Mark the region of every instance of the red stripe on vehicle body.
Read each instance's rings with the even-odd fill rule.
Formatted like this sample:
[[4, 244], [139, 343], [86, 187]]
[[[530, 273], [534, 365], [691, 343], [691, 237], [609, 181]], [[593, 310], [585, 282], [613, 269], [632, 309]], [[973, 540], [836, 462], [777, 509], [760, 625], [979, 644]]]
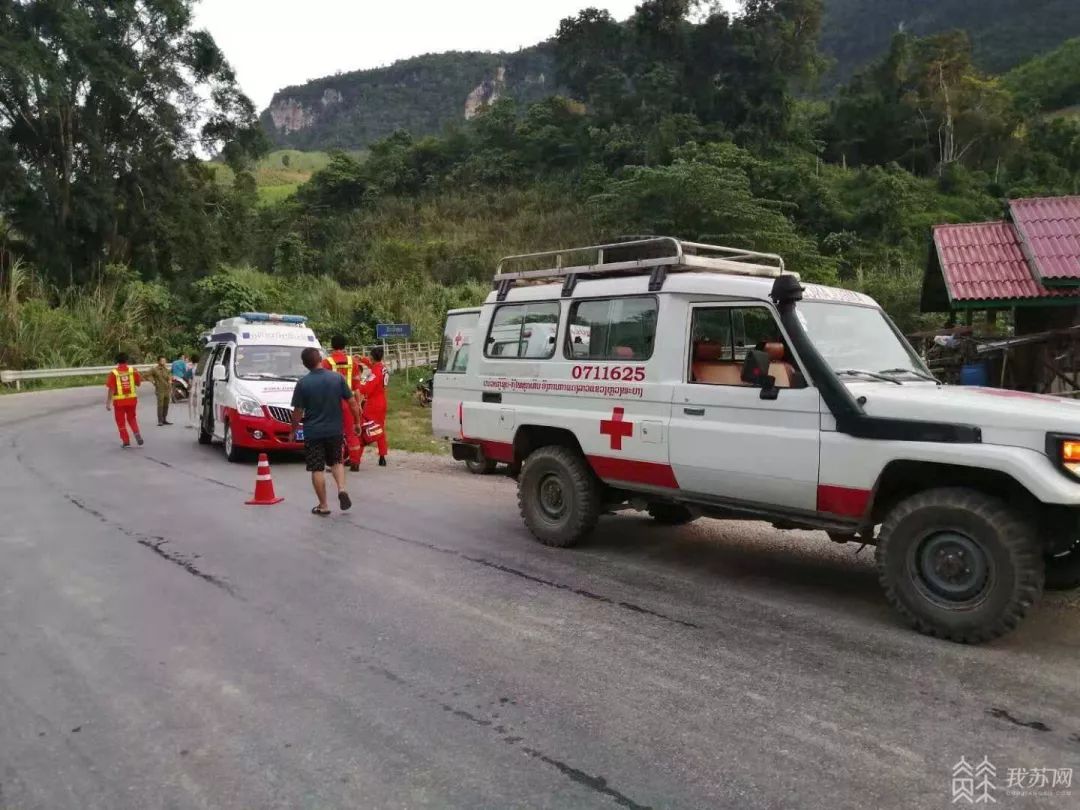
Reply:
[[866, 512], [872, 493], [868, 490], [830, 485], [819, 485], [817, 492], [817, 511], [825, 513], [847, 517], [862, 517]]
[[477, 443], [480, 445], [484, 458], [490, 460], [510, 464], [514, 463], [514, 449], [512, 443], [485, 440], [481, 440]]
[[587, 459], [598, 477], [606, 480], [640, 484], [678, 490], [679, 486], [671, 465], [666, 464], [608, 457], [589, 455]]

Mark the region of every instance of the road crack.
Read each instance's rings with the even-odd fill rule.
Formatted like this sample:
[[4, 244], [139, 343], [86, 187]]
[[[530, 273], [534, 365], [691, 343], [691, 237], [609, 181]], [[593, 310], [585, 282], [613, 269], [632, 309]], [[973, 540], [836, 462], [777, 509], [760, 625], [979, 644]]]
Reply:
[[623, 601], [587, 590], [533, 575], [512, 567], [480, 557], [475, 557], [457, 550], [440, 546], [420, 540], [397, 535], [368, 526], [362, 526], [351, 521], [346, 521], [355, 527], [382, 537], [458, 558], [471, 563], [499, 571], [549, 588], [574, 594], [587, 599], [610, 605], [638, 614], [651, 616], [686, 628], [701, 629], [701, 625], [646, 608], [631, 602]]
[[[639, 803], [610, 785], [606, 778], [586, 772], [533, 747], [519, 745], [525, 738], [510, 733], [505, 725], [495, 725], [493, 721], [485, 719], [442, 700], [428, 695], [401, 675], [376, 664], [368, 663], [360, 656], [353, 656], [354, 663], [363, 664], [369, 671], [382, 677], [396, 686], [405, 690], [414, 698], [436, 707], [450, 715], [466, 721], [473, 725], [498, 735], [500, 740], [507, 745], [518, 746], [523, 753], [557, 770], [575, 783], [613, 799], [618, 805], [634, 810], [652, 810], [651, 806]], [[506, 698], [500, 698], [499, 704], [517, 703]]]

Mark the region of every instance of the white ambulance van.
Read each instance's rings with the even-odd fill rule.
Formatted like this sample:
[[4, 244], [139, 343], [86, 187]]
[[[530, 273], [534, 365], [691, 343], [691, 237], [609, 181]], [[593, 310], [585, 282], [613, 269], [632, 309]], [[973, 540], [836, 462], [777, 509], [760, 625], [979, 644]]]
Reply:
[[[518, 501], [525, 525], [541, 543], [573, 546], [592, 531], [601, 515], [623, 509], [645, 510], [660, 524], [682, 524], [703, 516], [769, 521], [779, 529], [821, 529], [836, 541], [875, 545], [879, 577], [889, 601], [917, 630], [965, 643], [988, 640], [1014, 629], [1046, 588], [1080, 587], [1080, 403], [1001, 389], [942, 386], [875, 301], [857, 292], [801, 283], [779, 256], [661, 237], [503, 259], [483, 308], [449, 313], [431, 411], [435, 435], [452, 439], [454, 458], [474, 464], [507, 463], [518, 477]], [[467, 360], [451, 349], [467, 342]]]
[[205, 445], [217, 440], [223, 444], [226, 457], [231, 462], [245, 461], [253, 452], [281, 450], [302, 451], [302, 431], [297, 442], [290, 442], [291, 398], [297, 381], [307, 373], [301, 359], [302, 350], [311, 347], [321, 350], [319, 342], [303, 316], [260, 313], [253, 312], [220, 321], [210, 332], [201, 363], [202, 376], [195, 387], [198, 398], [194, 410], [199, 416], [198, 442]]

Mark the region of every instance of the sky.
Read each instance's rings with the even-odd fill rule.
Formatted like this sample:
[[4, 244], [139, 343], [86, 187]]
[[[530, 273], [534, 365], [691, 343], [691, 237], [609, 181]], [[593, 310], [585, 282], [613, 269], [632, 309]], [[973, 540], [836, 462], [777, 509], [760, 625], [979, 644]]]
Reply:
[[[560, 20], [590, 5], [608, 10], [617, 19], [626, 19], [641, 0], [417, 0], [201, 0], [196, 7], [196, 26], [209, 30], [236, 71], [240, 85], [261, 111], [278, 89], [335, 73], [382, 66], [416, 55], [453, 50], [512, 51], [535, 44], [555, 34]], [[729, 8], [737, 5], [737, 0], [723, 0]]]

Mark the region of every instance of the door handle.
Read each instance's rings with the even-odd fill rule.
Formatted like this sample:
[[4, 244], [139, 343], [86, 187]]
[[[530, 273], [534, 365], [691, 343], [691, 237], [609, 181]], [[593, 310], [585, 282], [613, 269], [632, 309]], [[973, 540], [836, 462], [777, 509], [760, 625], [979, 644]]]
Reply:
[[482, 401], [485, 403], [502, 403], [502, 393], [488, 393], [486, 392], [482, 394]]
[[691, 416], [705, 416], [705, 408], [690, 408], [688, 407], [683, 409], [685, 414]]

